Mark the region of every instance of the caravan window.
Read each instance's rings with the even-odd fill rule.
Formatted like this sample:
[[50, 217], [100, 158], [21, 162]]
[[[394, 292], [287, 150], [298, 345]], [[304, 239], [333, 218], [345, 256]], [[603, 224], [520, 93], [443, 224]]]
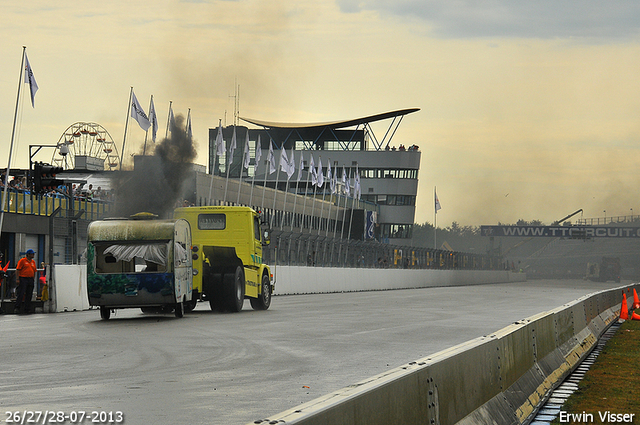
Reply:
[[147, 272], [166, 272], [168, 268], [168, 241], [164, 242], [132, 243], [120, 243], [108, 242], [95, 244], [95, 269], [96, 273], [124, 273]]

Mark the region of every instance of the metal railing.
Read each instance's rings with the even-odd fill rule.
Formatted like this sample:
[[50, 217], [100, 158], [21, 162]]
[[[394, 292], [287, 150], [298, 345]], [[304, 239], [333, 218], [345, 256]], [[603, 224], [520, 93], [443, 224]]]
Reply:
[[84, 210], [86, 215], [82, 218], [89, 220], [96, 220], [102, 218], [111, 210], [113, 202], [93, 199], [74, 199], [72, 204], [68, 198], [62, 195], [53, 197], [33, 194], [28, 192], [13, 189], [9, 189], [7, 195], [7, 202], [4, 206], [4, 211], [9, 213], [46, 216], [50, 216], [54, 211], [58, 207], [64, 210]]
[[270, 242], [263, 250], [263, 258], [267, 264], [278, 265], [322, 267], [372, 268], [454, 269], [467, 270], [502, 270], [506, 268], [501, 257], [484, 254], [475, 254], [409, 246], [385, 244], [374, 240], [363, 240], [343, 239], [314, 234], [289, 232], [273, 230], [270, 235]]

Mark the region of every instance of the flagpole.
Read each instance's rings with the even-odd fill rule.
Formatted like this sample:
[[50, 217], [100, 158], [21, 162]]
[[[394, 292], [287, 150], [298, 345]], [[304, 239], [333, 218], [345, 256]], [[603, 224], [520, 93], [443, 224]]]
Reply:
[[437, 237], [437, 211], [436, 204], [435, 202], [437, 198], [436, 188], [434, 185], [434, 250], [437, 249], [437, 241], [436, 243]]
[[128, 128], [128, 124], [131, 107], [132, 98], [133, 94], [133, 86], [131, 86], [130, 92], [130, 96], [127, 111], [123, 141], [122, 149], [120, 161], [120, 170], [122, 170], [122, 166], [124, 154], [126, 137]]
[[[353, 215], [355, 207], [355, 201], [360, 199], [355, 198], [359, 195], [360, 188], [358, 164], [356, 162], [356, 171], [354, 174], [354, 186], [353, 191], [352, 205], [350, 219], [349, 228], [347, 236], [349, 240], [350, 238], [352, 227]], [[349, 244], [347, 244], [345, 255], [345, 264], [348, 259], [348, 254]], [[358, 195], [356, 193], [358, 190]]]
[[[336, 187], [336, 183], [333, 183], [334, 179], [335, 171], [331, 178], [329, 182], [330, 188], [330, 199], [329, 201], [332, 206], [334, 204], [333, 203], [332, 199], [335, 193]], [[330, 228], [330, 220], [331, 214], [330, 212], [331, 208], [329, 205], [328, 218], [328, 222], [325, 237], [328, 237], [328, 235]], [[337, 225], [337, 221], [336, 219], [336, 223]], [[335, 230], [335, 226], [334, 224], [334, 228]], [[335, 238], [335, 233], [334, 236]]]
[[188, 108], [188, 114], [185, 127], [185, 132], [188, 139], [191, 140], [192, 138], [191, 123], [190, 108]]
[[[319, 174], [318, 176], [316, 172], [316, 183], [314, 186], [314, 193], [312, 203], [312, 209], [311, 213], [312, 223], [313, 225], [315, 208], [317, 190], [318, 186], [319, 178]], [[318, 165], [321, 165], [321, 156], [319, 156]], [[318, 224], [318, 228], [320, 227]]]
[[[333, 204], [332, 199], [334, 192], [335, 186], [333, 183], [333, 175], [331, 172], [331, 161], [329, 158], [328, 173], [327, 178], [330, 191], [330, 197], [329, 201], [332, 206]], [[329, 206], [328, 208], [327, 225], [325, 233], [325, 238], [327, 238], [330, 227], [331, 207]]]
[[231, 165], [233, 162], [233, 149], [235, 149], [234, 145], [233, 147], [234, 140], [236, 133], [236, 127], [234, 124], [233, 129], [233, 135], [229, 147], [232, 151], [225, 154], [228, 155], [226, 162], [227, 164], [227, 180], [225, 184], [224, 185], [224, 198], [223, 202], [227, 202], [227, 188], [229, 185], [229, 170], [231, 169]]
[[243, 162], [240, 168], [238, 185], [237, 196], [237, 200], [236, 205], [239, 205], [241, 188], [242, 182], [242, 176], [244, 169], [244, 159], [245, 154], [244, 153], [246, 149], [249, 149], [246, 147], [248, 144], [248, 129], [247, 131], [247, 137], [245, 141], [245, 147], [243, 150]]
[[[354, 184], [354, 196], [352, 199], [352, 206], [351, 210], [349, 227], [347, 237], [347, 239], [350, 239], [351, 232], [352, 228], [353, 214], [355, 205], [355, 195], [356, 197], [355, 188], [355, 181]], [[345, 250], [345, 264], [346, 264], [348, 260], [348, 256], [349, 244], [347, 244], [347, 246]]]
[[[23, 52], [21, 62], [19, 80], [16, 102], [10, 146], [7, 169], [5, 176], [4, 187], [2, 199], [2, 207], [0, 215], [0, 234], [2, 230], [5, 210], [7, 198], [8, 180], [10, 172], [11, 163], [14, 144], [18, 110], [23, 74], [25, 53], [26, 51], [26, 46], [23, 46]], [[4, 294], [4, 288], [0, 288], [2, 290], [2, 294]], [[0, 309], [1, 311], [1, 304]]]
[[249, 205], [251, 206], [252, 202], [252, 197], [255, 185], [255, 176], [256, 176], [259, 165], [259, 159], [261, 155], [262, 154], [258, 155], [258, 149], [262, 149], [260, 145], [260, 135], [258, 135], [258, 139], [256, 142], [254, 150], [254, 174], [252, 180], [252, 185], [250, 195]]
[[[337, 208], [336, 209], [336, 216], [335, 220], [334, 233], [333, 238], [335, 239], [337, 231], [337, 227], [339, 212], [340, 199], [339, 194], [337, 187], [336, 188], [336, 196], [337, 200], [336, 204]], [[345, 205], [346, 207], [346, 203], [345, 201]], [[337, 181], [336, 184], [337, 186]]]
[[[343, 243], [344, 237], [344, 227], [346, 219], [346, 214], [347, 204], [349, 196], [349, 191], [347, 191], [345, 197], [345, 203], [343, 211], [343, 219], [341, 229], [341, 241], [338, 254], [338, 262], [340, 262], [341, 256], [341, 251]], [[350, 180], [350, 176], [349, 174], [349, 178]], [[345, 185], [345, 189], [347, 188]], [[346, 262], [345, 260], [345, 264], [346, 266]], [[344, 172], [344, 167], [343, 170]]]
[[[270, 228], [273, 228], [273, 221], [275, 217], [276, 213], [275, 212], [276, 201], [278, 186], [279, 177], [280, 171], [277, 166], [276, 171], [276, 180], [274, 189], [274, 196], [272, 210], [272, 214], [271, 219]], [[284, 149], [284, 146], [280, 147]], [[275, 154], [274, 152], [274, 156], [275, 158]]]
[[[303, 229], [305, 218], [304, 220], [304, 215], [308, 196], [307, 195], [309, 179], [311, 173], [310, 170], [307, 173], [307, 178], [305, 186], [304, 197], [303, 207], [302, 214], [302, 218], [300, 228], [300, 233], [303, 233]], [[302, 156], [302, 151], [301, 154]]]
[[249, 153], [249, 130], [247, 129], [245, 144], [243, 151], [243, 158], [242, 165], [240, 169], [240, 173], [238, 189], [237, 204], [239, 206], [241, 188], [242, 180], [242, 175], [244, 171], [245, 167], [245, 163], [247, 166], [247, 171], [249, 166], [248, 161], [246, 161], [246, 158]]
[[[143, 149], [143, 156], [146, 155], [146, 147], [148, 136], [148, 129], [145, 133], [145, 137]], [[150, 112], [152, 107], [153, 101], [153, 95], [151, 95], [150, 106], [149, 105], [149, 110]], [[153, 131], [153, 127], [150, 128], [152, 128], [152, 132]], [[151, 125], [153, 126], [153, 124]], [[151, 122], [151, 119], [150, 120]]]
[[253, 208], [252, 203], [252, 197], [254, 189], [255, 183], [255, 176], [257, 169], [257, 167], [254, 167], [254, 174], [252, 178], [251, 189], [250, 194], [249, 205], [252, 209]]
[[320, 235], [323, 215], [324, 206], [326, 193], [326, 188], [323, 187], [322, 189], [323, 191], [323, 195], [321, 207], [320, 222], [319, 228], [318, 231], [318, 235]]
[[241, 166], [239, 177], [237, 195], [237, 200], [236, 205], [239, 205], [241, 188], [242, 182], [242, 177], [243, 169]]
[[[267, 174], [268, 170], [268, 165], [270, 160], [268, 156], [266, 157], [265, 164], [264, 178], [263, 187], [263, 191], [261, 203], [261, 209], [264, 213], [264, 203], [266, 187]], [[272, 141], [270, 139], [269, 144], [271, 150], [271, 145]]]
[[[229, 185], [229, 167], [229, 160], [228, 158], [224, 158], [227, 160], [225, 161], [227, 164], [227, 177], [224, 184], [224, 198], [222, 198], [222, 202], [227, 202], [227, 188]], [[226, 152], [227, 155], [230, 153]]]
[[[337, 173], [336, 175], [336, 190], [335, 194], [337, 199], [336, 204], [336, 213], [334, 229], [333, 236], [334, 241], [335, 241], [337, 232], [338, 219], [339, 215], [339, 211], [340, 201], [339, 192], [337, 184]], [[333, 251], [335, 250], [332, 250], [331, 259], [331, 263], [333, 263]], [[340, 255], [340, 251], [338, 254], [338, 262], [339, 264]], [[346, 206], [346, 200], [345, 202], [345, 208]], [[336, 169], [336, 174], [337, 172], [337, 167]]]
[[[348, 199], [350, 196], [350, 189], [349, 189], [346, 194], [345, 199], [345, 206], [343, 212], [343, 220], [341, 230], [341, 239], [344, 239], [344, 227], [346, 219], [346, 212]], [[347, 181], [351, 180], [350, 179], [350, 167], [349, 169], [349, 176]]]
[[[296, 188], [293, 207], [293, 214], [292, 219], [290, 225], [291, 231], [293, 232], [294, 223], [296, 214], [295, 212], [296, 210], [296, 205], [298, 196], [299, 184], [300, 179], [298, 178], [297, 177], [296, 184]], [[298, 171], [298, 176], [301, 177], [302, 170], [300, 167]], [[303, 161], [301, 160], [299, 164], [303, 164]], [[300, 153], [302, 159], [302, 152], [302, 150]]]
[[294, 224], [296, 213], [296, 206], [298, 195], [298, 186], [299, 182], [297, 180], [296, 185], [296, 189], [295, 194], [293, 207], [292, 212], [292, 218], [290, 224], [291, 231], [293, 231]]
[[[211, 176], [209, 192], [209, 204], [212, 204], [211, 200], [213, 181], [214, 180], [215, 164], [216, 158], [218, 158], [218, 148], [217, 143], [218, 141], [216, 136], [216, 142], [213, 165], [213, 169], [209, 169]], [[221, 119], [219, 119], [219, 128], [221, 132]], [[170, 109], [171, 111], [171, 107], [170, 105]], [[171, 106], [171, 101], [170, 104]]]
[[165, 138], [168, 138], [168, 133], [170, 124], [171, 112], [172, 105], [172, 101], [170, 101], [169, 109], [168, 114], [167, 126], [166, 129]]
[[285, 192], [283, 204], [283, 218], [281, 221], [280, 230], [283, 230], [284, 219], [286, 212], [286, 201], [289, 183], [289, 179], [288, 178], [285, 187]]

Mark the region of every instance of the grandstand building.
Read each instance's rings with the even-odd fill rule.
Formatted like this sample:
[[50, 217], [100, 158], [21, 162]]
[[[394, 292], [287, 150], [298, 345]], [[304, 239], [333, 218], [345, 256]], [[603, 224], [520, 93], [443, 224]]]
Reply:
[[[309, 124], [276, 123], [247, 118], [240, 119], [256, 128], [241, 126], [228, 126], [221, 129], [225, 150], [225, 154], [217, 155], [218, 128], [210, 128], [208, 169], [210, 174], [237, 180], [241, 177], [245, 185], [251, 183], [291, 194], [288, 202], [277, 200], [271, 205], [254, 196], [249, 203], [277, 216], [281, 214], [293, 230], [299, 222], [301, 231], [320, 225], [319, 232], [334, 230], [342, 225], [341, 214], [352, 227], [351, 239], [373, 239], [392, 244], [406, 244], [410, 241], [414, 219], [421, 153], [417, 145], [410, 143], [394, 146], [393, 137], [403, 118], [419, 109], [404, 109], [356, 119]], [[314, 184], [310, 168], [312, 160], [315, 170], [321, 162], [325, 180], [330, 166], [332, 175], [336, 178], [337, 188], [333, 191], [327, 181], [321, 188]], [[374, 133], [370, 123], [386, 121], [390, 123], [382, 140]], [[286, 159], [296, 167], [291, 177], [280, 167], [283, 148]], [[269, 152], [271, 146], [277, 171], [270, 173]], [[236, 194], [227, 190], [226, 203], [234, 203]], [[309, 202], [295, 201], [295, 195], [313, 199], [314, 207]], [[245, 167], [245, 146], [249, 142], [249, 167]], [[360, 184], [359, 194], [353, 193], [357, 172]], [[230, 149], [235, 132], [236, 147], [231, 158]], [[261, 150], [257, 168], [255, 163], [256, 147]], [[301, 154], [303, 171], [299, 174]], [[346, 197], [346, 187], [352, 189]], [[345, 208], [350, 212], [344, 215]]]

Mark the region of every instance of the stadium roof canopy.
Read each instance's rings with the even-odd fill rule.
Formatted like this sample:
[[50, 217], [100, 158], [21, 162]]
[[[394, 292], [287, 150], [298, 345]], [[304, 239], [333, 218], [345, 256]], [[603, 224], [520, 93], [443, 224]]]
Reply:
[[[381, 150], [384, 146], [388, 146], [403, 117], [408, 114], [419, 111], [419, 108], [409, 108], [382, 113], [354, 119], [324, 122], [318, 123], [288, 123], [274, 122], [242, 117], [240, 119], [251, 124], [265, 128], [266, 130], [293, 131], [300, 133], [314, 134], [318, 137], [325, 132], [332, 133], [334, 130], [347, 128], [356, 126], [358, 128], [363, 127], [371, 136], [376, 150]], [[391, 119], [392, 121], [382, 140], [379, 142], [370, 126], [370, 123], [384, 120]]]

